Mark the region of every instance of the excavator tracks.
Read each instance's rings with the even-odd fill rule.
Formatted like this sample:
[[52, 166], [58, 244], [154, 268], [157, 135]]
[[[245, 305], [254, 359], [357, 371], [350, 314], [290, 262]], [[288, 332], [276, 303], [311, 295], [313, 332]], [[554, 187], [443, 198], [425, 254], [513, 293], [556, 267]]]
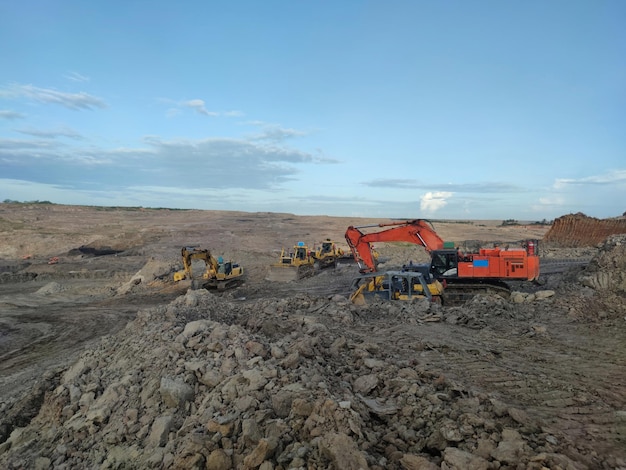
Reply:
[[482, 294], [497, 295], [507, 299], [510, 297], [511, 292], [509, 286], [503, 282], [499, 281], [486, 280], [481, 282], [452, 282], [448, 280], [444, 292], [442, 301], [445, 306], [456, 306], [461, 305], [472, 299], [475, 295]]

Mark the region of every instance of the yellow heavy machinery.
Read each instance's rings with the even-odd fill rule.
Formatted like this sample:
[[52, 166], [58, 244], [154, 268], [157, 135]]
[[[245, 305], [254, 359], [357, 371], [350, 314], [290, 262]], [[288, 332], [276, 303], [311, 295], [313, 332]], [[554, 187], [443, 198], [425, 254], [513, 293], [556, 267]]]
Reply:
[[313, 252], [312, 256], [317, 263], [320, 269], [337, 266], [337, 261], [344, 256], [344, 251], [328, 238]]
[[288, 251], [283, 248], [278, 262], [271, 265], [267, 279], [271, 281], [286, 282], [313, 276], [315, 271], [314, 264], [315, 260], [305, 242], [299, 242], [294, 246], [292, 251]]
[[350, 298], [351, 302], [358, 305], [362, 305], [367, 304], [367, 299], [377, 298], [385, 300], [402, 300], [407, 301], [422, 298], [426, 298], [430, 301], [437, 301], [443, 290], [442, 286], [436, 280], [434, 283], [428, 284], [423, 273], [418, 271], [406, 271], [387, 271], [383, 273], [371, 273], [359, 276], [355, 281], [355, 289]]
[[[215, 258], [208, 249], [202, 249], [195, 247], [182, 247], [181, 252], [183, 270], [177, 271], [174, 275], [174, 281], [178, 282], [187, 279], [191, 280], [193, 289], [202, 288], [215, 288], [222, 290], [235, 287], [241, 284], [244, 279], [244, 270], [240, 265], [231, 261], [224, 261], [222, 257]], [[192, 265], [194, 260], [204, 261], [205, 267], [202, 277], [198, 279], [194, 278]]]

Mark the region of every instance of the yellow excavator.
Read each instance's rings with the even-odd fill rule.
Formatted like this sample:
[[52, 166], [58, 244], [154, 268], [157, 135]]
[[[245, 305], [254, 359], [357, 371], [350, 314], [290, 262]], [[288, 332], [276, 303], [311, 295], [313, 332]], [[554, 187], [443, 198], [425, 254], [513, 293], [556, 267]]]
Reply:
[[287, 282], [313, 276], [315, 272], [315, 266], [314, 268], [315, 259], [312, 255], [307, 245], [303, 242], [299, 242], [294, 246], [292, 251], [288, 251], [283, 248], [278, 262], [271, 265], [267, 280], [281, 282]]
[[[176, 282], [188, 279], [192, 280], [192, 289], [203, 288], [215, 288], [222, 290], [235, 287], [241, 284], [244, 279], [244, 270], [240, 265], [231, 261], [224, 261], [222, 257], [215, 258], [208, 249], [201, 249], [197, 247], [183, 247], [181, 250], [183, 269], [174, 273], [174, 281]], [[194, 260], [202, 260], [205, 264], [205, 269], [202, 275], [201, 279], [194, 279], [192, 265]]]
[[337, 260], [344, 256], [344, 251], [328, 238], [312, 253], [312, 255], [320, 269], [337, 266]]

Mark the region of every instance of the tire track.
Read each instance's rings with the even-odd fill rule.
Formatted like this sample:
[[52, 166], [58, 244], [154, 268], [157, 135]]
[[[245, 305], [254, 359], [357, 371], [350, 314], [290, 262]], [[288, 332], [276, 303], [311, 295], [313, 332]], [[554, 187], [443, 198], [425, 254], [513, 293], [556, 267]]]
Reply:
[[[495, 395], [503, 402], [524, 410], [544, 431], [571, 442], [576, 442], [576, 447], [592, 447], [587, 443], [592, 442], [596, 452], [608, 451], [615, 452], [615, 448], [626, 449], [625, 405], [626, 401], [626, 346], [621, 335], [602, 335], [606, 340], [599, 344], [586, 335], [587, 326], [554, 323], [545, 335], [513, 334], [506, 338], [499, 333], [486, 329], [476, 332], [450, 325], [404, 326], [401, 334], [390, 329], [380, 331], [381, 343], [394, 350], [394, 354], [404, 355], [415, 354], [416, 342], [422, 342], [426, 346], [419, 354], [419, 363], [435, 373], [439, 370], [449, 379], [461, 384], [467, 389]], [[599, 449], [598, 442], [605, 443]]]

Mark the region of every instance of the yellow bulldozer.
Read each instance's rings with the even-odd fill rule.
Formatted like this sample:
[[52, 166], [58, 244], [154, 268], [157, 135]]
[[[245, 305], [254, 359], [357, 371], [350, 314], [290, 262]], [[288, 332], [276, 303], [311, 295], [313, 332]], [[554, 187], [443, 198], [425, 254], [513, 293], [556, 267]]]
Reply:
[[271, 281], [287, 282], [313, 276], [315, 272], [315, 260], [307, 245], [303, 242], [298, 242], [290, 252], [283, 248], [278, 262], [271, 265], [267, 279]]
[[344, 257], [344, 251], [333, 242], [328, 237], [312, 254], [320, 269], [331, 267], [336, 267], [338, 259]]
[[[192, 289], [205, 288], [215, 288], [219, 290], [223, 290], [235, 287], [241, 284], [244, 279], [244, 271], [242, 266], [232, 261], [224, 261], [222, 257], [215, 258], [208, 249], [201, 249], [197, 247], [183, 247], [181, 250], [183, 269], [174, 273], [174, 281], [178, 282], [187, 279], [191, 280], [192, 285]], [[205, 268], [202, 274], [201, 278], [194, 278], [192, 265], [195, 260], [199, 260], [204, 262]]]

